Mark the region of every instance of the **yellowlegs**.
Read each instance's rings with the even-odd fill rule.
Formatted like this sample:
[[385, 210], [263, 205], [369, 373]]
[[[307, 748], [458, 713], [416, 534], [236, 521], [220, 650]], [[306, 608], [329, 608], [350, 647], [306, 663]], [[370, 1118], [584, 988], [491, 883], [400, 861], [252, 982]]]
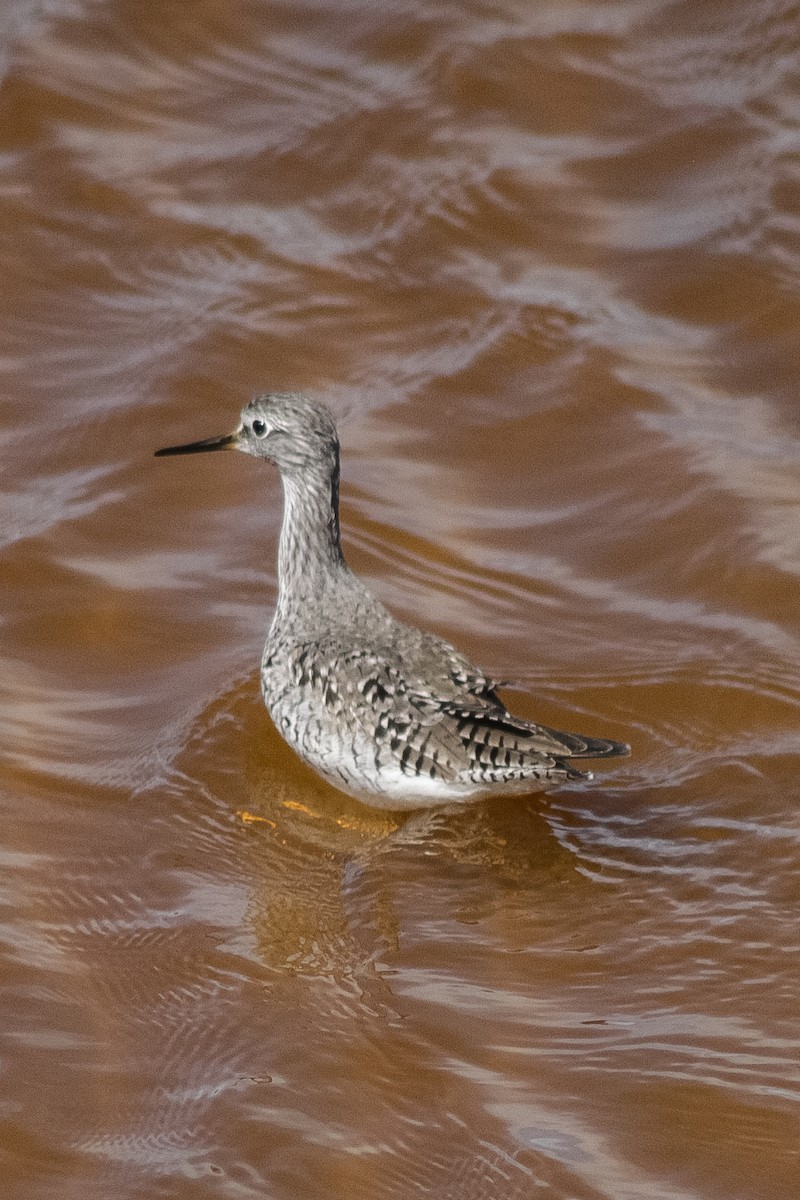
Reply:
[[626, 755], [630, 748], [623, 743], [557, 731], [511, 715], [496, 693], [497, 682], [485, 676], [447, 641], [395, 619], [348, 568], [341, 551], [339, 521], [339, 444], [333, 417], [325, 405], [298, 394], [270, 393], [258, 396], [242, 410], [240, 425], [232, 434], [156, 451], [157, 456], [235, 449], [272, 462], [280, 471], [285, 495], [278, 559], [278, 599], [260, 667], [264, 701], [279, 731], [299, 756], [335, 787], [377, 808], [408, 810], [499, 795], [527, 793], [568, 779], [583, 777], [570, 760]]

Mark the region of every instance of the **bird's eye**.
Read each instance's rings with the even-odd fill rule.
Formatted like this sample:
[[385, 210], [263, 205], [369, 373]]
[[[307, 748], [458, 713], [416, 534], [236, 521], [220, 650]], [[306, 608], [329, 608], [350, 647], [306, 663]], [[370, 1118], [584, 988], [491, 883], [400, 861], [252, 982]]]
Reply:
[[252, 423], [252, 430], [255, 436], [262, 439], [267, 433], [267, 425], [262, 419], [255, 419]]

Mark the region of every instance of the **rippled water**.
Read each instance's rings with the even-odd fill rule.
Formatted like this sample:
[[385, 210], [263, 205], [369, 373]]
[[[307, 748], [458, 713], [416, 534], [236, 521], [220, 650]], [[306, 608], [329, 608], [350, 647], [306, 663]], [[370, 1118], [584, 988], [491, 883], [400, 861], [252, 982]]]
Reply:
[[[4, 1196], [69, 1200], [417, 1197], [466, 1200], [794, 1200], [800, 1192], [798, 1010], [798, 725], [800, 721], [800, 421], [798, 417], [800, 8], [775, 0], [586, 0], [187, 4], [176, 0], [5, 0], [0, 17], [0, 368], [3, 378], [1, 976], [0, 1164]], [[633, 758], [600, 769], [595, 785], [408, 819], [371, 813], [312, 779], [277, 739], [258, 698], [257, 661], [273, 595], [280, 492], [275, 476], [239, 456], [155, 462], [154, 447], [226, 431], [249, 394], [268, 385], [325, 393], [341, 420], [347, 555], [397, 613], [443, 632], [495, 675], [520, 681], [519, 712], [634, 744]]]

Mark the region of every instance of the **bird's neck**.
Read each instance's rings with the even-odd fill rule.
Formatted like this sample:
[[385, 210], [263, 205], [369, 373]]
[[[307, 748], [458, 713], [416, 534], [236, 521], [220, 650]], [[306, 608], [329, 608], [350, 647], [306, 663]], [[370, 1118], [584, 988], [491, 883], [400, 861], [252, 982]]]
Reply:
[[301, 475], [287, 474], [282, 477], [284, 496], [284, 509], [278, 556], [278, 602], [276, 614], [286, 617], [301, 606], [324, 595], [348, 572], [340, 546], [339, 507], [339, 466], [337, 452], [332, 462]]

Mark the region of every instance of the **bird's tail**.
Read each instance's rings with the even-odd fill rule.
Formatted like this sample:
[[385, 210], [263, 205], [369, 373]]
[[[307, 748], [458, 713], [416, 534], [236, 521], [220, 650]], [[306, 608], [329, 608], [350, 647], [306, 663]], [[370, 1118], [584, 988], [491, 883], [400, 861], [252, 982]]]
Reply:
[[630, 745], [606, 739], [597, 738], [548, 729], [547, 731], [565, 745], [571, 758], [606, 758], [628, 756], [631, 751]]

